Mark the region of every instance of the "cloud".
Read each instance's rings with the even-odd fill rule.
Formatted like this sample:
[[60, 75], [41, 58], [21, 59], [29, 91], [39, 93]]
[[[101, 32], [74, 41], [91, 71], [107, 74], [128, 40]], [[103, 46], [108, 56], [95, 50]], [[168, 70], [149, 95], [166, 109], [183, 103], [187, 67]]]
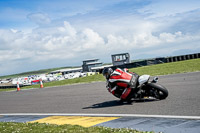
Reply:
[[148, 18], [154, 18], [161, 17], [172, 16], [181, 13], [188, 12], [192, 10], [199, 9], [200, 7], [200, 1], [196, 0], [189, 0], [191, 1], [185, 0], [175, 0], [177, 1], [171, 0], [166, 1], [164, 0], [154, 0], [156, 1], [151, 1], [151, 4], [148, 4], [143, 7], [143, 8], [138, 9], [139, 12], [143, 14], [148, 14]]
[[[110, 34], [103, 36], [93, 29], [90, 28], [76, 29], [73, 25], [66, 21], [64, 21], [62, 25], [51, 25], [42, 27], [42, 26], [35, 29], [30, 33], [24, 33], [20, 31], [14, 29], [8, 30], [0, 30], [0, 62], [4, 62], [7, 64], [14, 64], [16, 65], [20, 63], [22, 68], [25, 67], [23, 70], [28, 70], [26, 64], [32, 64], [39, 67], [43, 66], [47, 63], [49, 67], [53, 66], [57, 62], [66, 62], [66, 64], [73, 60], [74, 63], [81, 65], [81, 60], [91, 58], [96, 58], [100, 57], [104, 55], [109, 55], [120, 52], [124, 51], [133, 53], [134, 57], [140, 58], [142, 53], [146, 55], [148, 54], [154, 56], [160, 56], [169, 54], [180, 49], [191, 49], [195, 46], [196, 49], [200, 49], [200, 46], [196, 46], [196, 42], [200, 41], [200, 34], [193, 35], [179, 31], [173, 33], [165, 32], [161, 32], [157, 34], [152, 34], [155, 28], [153, 23], [149, 23], [146, 27], [150, 27], [153, 26], [154, 28], [145, 29], [143, 26], [141, 31], [137, 30], [135, 31], [133, 30], [125, 33], [124, 29], [119, 29], [122, 31], [115, 34]], [[15, 69], [9, 65], [7, 67], [11, 73], [14, 73]], [[141, 26], [146, 23], [140, 24]], [[4, 69], [1, 69], [2, 73]], [[169, 50], [170, 47], [171, 53]]]
[[27, 16], [28, 19], [35, 23], [39, 25], [43, 25], [48, 24], [52, 21], [51, 20], [47, 14], [42, 13], [38, 12], [40, 13], [32, 13], [28, 15]]
[[[118, 3], [116, 8], [112, 7], [116, 5], [106, 7], [106, 13], [104, 13], [100, 5], [97, 9], [91, 8], [92, 12], [88, 11], [84, 13], [52, 20], [50, 19], [49, 14], [41, 12], [33, 13], [29, 14], [27, 18], [36, 24], [38, 26], [26, 32], [18, 28], [4, 29], [0, 29], [0, 61], [1, 66], [0, 73], [3, 74], [14, 73], [36, 69], [57, 67], [66, 66], [81, 65], [81, 61], [85, 59], [96, 58], [102, 59], [103, 62], [111, 62], [110, 55], [115, 53], [128, 52], [131, 54], [132, 59], [149, 58], [174, 55], [176, 53], [184, 53], [181, 51], [200, 51], [200, 47], [199, 43], [200, 39], [200, 32], [199, 28], [200, 18], [199, 16], [200, 10], [198, 9], [181, 12], [171, 12], [171, 15], [163, 15], [151, 16], [152, 11], [142, 12], [137, 10], [148, 4], [148, 2], [135, 7], [133, 12], [130, 12], [129, 4], [122, 5], [128, 7], [128, 11], [119, 5]], [[124, 9], [124, 11], [119, 13], [116, 11]], [[109, 12], [109, 7], [115, 8]], [[149, 8], [148, 5], [145, 10]]]

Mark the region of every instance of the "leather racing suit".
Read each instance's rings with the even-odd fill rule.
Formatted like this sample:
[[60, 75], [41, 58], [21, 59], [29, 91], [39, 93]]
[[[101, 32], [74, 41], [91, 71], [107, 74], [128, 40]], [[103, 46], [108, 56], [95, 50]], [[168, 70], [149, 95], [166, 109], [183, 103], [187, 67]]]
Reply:
[[107, 81], [107, 85], [108, 83], [107, 87], [109, 92], [113, 94], [115, 96], [121, 99], [122, 100], [127, 100], [129, 97], [132, 91], [136, 88], [137, 82], [139, 76], [135, 73], [132, 73], [126, 72], [119, 68], [117, 68], [110, 76], [108, 80]]

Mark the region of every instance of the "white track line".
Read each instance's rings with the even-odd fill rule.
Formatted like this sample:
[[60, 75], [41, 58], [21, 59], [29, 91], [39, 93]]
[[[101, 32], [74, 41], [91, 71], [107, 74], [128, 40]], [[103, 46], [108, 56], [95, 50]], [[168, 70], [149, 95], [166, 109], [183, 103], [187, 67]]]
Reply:
[[22, 115], [27, 116], [31, 115], [36, 116], [40, 115], [45, 116], [91, 116], [104, 117], [102, 116], [109, 117], [137, 117], [152, 118], [168, 118], [183, 119], [200, 119], [200, 116], [182, 116], [166, 115], [151, 115], [135, 114], [91, 114], [87, 113], [89, 114], [75, 113], [12, 113], [8, 114], [0, 114], [0, 116], [17, 116]]

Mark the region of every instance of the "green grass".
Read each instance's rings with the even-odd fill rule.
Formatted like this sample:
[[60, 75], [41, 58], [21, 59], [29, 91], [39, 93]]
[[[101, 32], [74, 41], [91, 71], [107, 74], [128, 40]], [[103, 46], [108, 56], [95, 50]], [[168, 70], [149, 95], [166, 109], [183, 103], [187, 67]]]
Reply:
[[12, 91], [17, 89], [11, 88], [7, 88], [5, 89], [0, 89], [0, 92], [5, 91]]
[[189, 60], [176, 62], [160, 64], [148, 66], [134, 68], [130, 69], [130, 71], [138, 73], [140, 75], [146, 74], [154, 76], [157, 75], [164, 75], [180, 73], [193, 72], [200, 71], [200, 59], [192, 59], [194, 60]]
[[[152, 76], [161, 75], [165, 75], [179, 73], [193, 72], [200, 71], [200, 59], [192, 59], [194, 60], [189, 60], [176, 62], [160, 64], [148, 66], [140, 67], [129, 69], [131, 72], [135, 72], [140, 75], [147, 74]], [[81, 83], [88, 83], [98, 81], [105, 81], [105, 79], [101, 74], [97, 75], [94, 75], [80, 78], [63, 80], [61, 81], [56, 81], [45, 83], [44, 82], [44, 87], [59, 86], [72, 84]], [[34, 88], [38, 88], [40, 87], [39, 83], [38, 85], [33, 85], [21, 88], [21, 89]], [[0, 91], [15, 90], [17, 89], [0, 89]]]
[[127, 129], [126, 128], [122, 129], [116, 129], [104, 127], [92, 127], [86, 128], [76, 125], [75, 126], [69, 125], [59, 125], [49, 124], [31, 123], [23, 123], [5, 122], [0, 122], [0, 132], [3, 133], [46, 133], [44, 132], [49, 133], [154, 133], [152, 132], [143, 132], [135, 130]]

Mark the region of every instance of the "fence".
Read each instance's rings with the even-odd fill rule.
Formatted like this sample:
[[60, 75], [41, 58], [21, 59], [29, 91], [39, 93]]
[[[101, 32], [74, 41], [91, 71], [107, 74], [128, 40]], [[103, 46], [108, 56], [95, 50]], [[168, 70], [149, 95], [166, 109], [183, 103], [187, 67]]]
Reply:
[[178, 56], [168, 57], [166, 58], [166, 62], [173, 62], [185, 60], [193, 59], [200, 58], [200, 53], [194, 53], [196, 54], [182, 55]]

